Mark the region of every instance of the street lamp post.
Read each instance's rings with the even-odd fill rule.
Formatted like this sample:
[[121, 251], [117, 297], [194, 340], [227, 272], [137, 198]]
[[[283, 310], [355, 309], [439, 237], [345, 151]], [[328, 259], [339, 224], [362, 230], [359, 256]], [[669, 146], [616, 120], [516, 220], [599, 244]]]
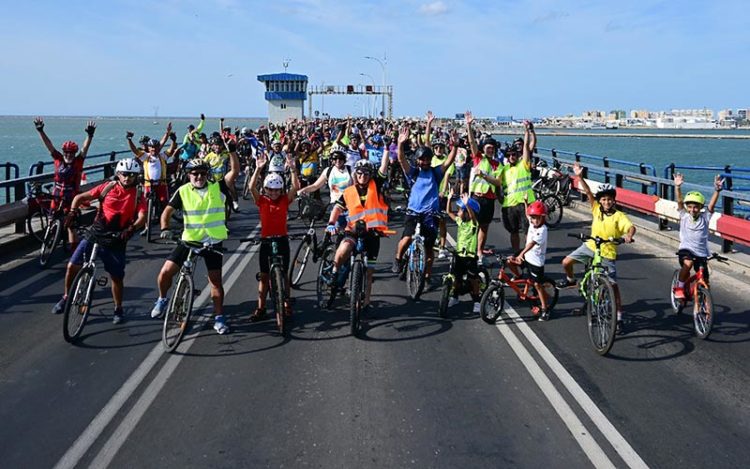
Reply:
[[[361, 73], [358, 75], [369, 78], [372, 82], [373, 90], [374, 92], [375, 85], [375, 81], [373, 77], [371, 75], [363, 73]], [[376, 108], [376, 103], [373, 95], [373, 99], [367, 101], [372, 101], [372, 114], [377, 115], [375, 110]], [[372, 116], [367, 116], [370, 117]]]
[[[378, 62], [381, 67], [382, 73], [382, 83], [383, 89], [381, 89], [381, 93], [385, 93], [386, 81], [386, 70], [385, 63], [386, 59], [385, 54], [383, 60], [381, 60], [375, 57], [369, 56], [365, 56], [364, 59], [374, 60]], [[385, 117], [385, 94], [381, 94], [381, 109], [382, 117]]]

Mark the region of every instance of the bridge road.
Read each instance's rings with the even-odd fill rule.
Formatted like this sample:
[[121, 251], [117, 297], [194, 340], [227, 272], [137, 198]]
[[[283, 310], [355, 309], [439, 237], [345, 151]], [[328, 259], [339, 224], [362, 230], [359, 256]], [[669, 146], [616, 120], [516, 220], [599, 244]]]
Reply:
[[[748, 383], [748, 312], [739, 283], [717, 273], [713, 285], [719, 316], [710, 340], [694, 339], [689, 317], [671, 314], [666, 293], [675, 263], [671, 251], [642, 239], [622, 249], [618, 269], [629, 319], [628, 334], [618, 337], [609, 358], [598, 357], [590, 348], [583, 318], [569, 315], [577, 300], [574, 291], [564, 291], [551, 322], [533, 322], [527, 307], [512, 299], [505, 318], [491, 327], [470, 312], [468, 297], [442, 321], [436, 314], [439, 289], [428, 292], [419, 303], [407, 300], [405, 285], [386, 272], [397, 239], [383, 240], [371, 311], [364, 340], [349, 337], [345, 306], [328, 313], [314, 308], [315, 268], [307, 270], [298, 296], [293, 336], [286, 341], [274, 332], [271, 320], [253, 324], [246, 320], [255, 305], [257, 256], [233, 253], [251, 249], [232, 240], [225, 260], [226, 302], [232, 333], [221, 337], [208, 328], [182, 345], [181, 353], [170, 356], [160, 353], [160, 324], [147, 316], [155, 295], [155, 277], [170, 247], [132, 242], [126, 285], [126, 324], [113, 326], [108, 288], [99, 288], [95, 310], [98, 316], [87, 325], [81, 345], [71, 346], [61, 339], [61, 317], [48, 313], [61, 292], [64, 261], [40, 271], [31, 253], [4, 253], [0, 278], [0, 442], [0, 459], [5, 467], [238, 467], [319, 466], [332, 467], [581, 466], [740, 467], [750, 458], [750, 408], [745, 391]], [[559, 260], [577, 244], [564, 232], [586, 230], [588, 224], [572, 218], [550, 234], [547, 271], [560, 278]], [[245, 204], [241, 216], [231, 222], [232, 238], [244, 236], [257, 225], [256, 211]], [[499, 223], [491, 227], [490, 242], [500, 247], [508, 246], [508, 237]], [[205, 284], [201, 266], [195, 277], [200, 289]], [[293, 231], [302, 231], [301, 223], [293, 222]]]

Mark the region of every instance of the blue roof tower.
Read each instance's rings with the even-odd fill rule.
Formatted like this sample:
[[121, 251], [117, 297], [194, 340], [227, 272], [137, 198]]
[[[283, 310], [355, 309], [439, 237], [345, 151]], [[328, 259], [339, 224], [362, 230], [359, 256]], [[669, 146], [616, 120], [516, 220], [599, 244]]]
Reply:
[[265, 99], [268, 103], [268, 114], [269, 122], [277, 124], [283, 123], [289, 118], [304, 119], [304, 102], [307, 98], [307, 89], [308, 77], [305, 75], [286, 73], [278, 73], [274, 74], [258, 75], [257, 79], [265, 84], [266, 89], [265, 94]]

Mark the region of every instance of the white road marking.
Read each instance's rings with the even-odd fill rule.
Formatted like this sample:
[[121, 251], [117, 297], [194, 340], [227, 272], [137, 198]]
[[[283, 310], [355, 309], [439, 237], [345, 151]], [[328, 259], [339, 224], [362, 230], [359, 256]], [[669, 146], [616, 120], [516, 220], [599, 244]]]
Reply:
[[[125, 382], [62, 457], [54, 467], [56, 469], [66, 469], [75, 467], [85, 455], [107, 426], [111, 423], [115, 416], [164, 354], [163, 345], [160, 340], [144, 360]], [[223, 267], [223, 272], [228, 272], [243, 254], [247, 254], [247, 248], [234, 253]], [[210, 297], [210, 288], [205, 288], [195, 302], [194, 309], [200, 309]], [[252, 257], [252, 253], [235, 272], [243, 269]], [[261, 225], [257, 225], [252, 235], [258, 232]], [[170, 362], [169, 359], [162, 369], [167, 368]], [[231, 278], [233, 284], [236, 278], [233, 274]], [[147, 390], [154, 386], [152, 382]], [[170, 356], [174, 358], [179, 356]], [[229, 284], [226, 289], [230, 288]]]

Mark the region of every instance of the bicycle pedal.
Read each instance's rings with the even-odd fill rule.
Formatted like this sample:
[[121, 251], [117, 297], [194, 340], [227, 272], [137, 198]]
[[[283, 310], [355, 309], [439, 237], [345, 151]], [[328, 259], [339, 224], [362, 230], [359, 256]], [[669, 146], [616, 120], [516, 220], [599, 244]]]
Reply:
[[108, 282], [108, 277], [103, 275], [104, 276], [99, 277], [96, 282], [97, 284], [98, 285], [102, 287], [106, 286]]

